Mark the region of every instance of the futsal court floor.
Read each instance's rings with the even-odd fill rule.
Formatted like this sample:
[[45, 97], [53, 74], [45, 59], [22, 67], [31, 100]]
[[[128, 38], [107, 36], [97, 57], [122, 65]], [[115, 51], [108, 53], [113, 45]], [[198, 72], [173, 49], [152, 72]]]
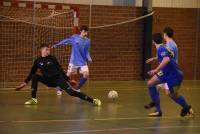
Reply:
[[[30, 89], [25, 89], [16, 93], [14, 90], [8, 90], [4, 89], [0, 90], [0, 134], [200, 134], [200, 81], [184, 81], [180, 91], [187, 99], [192, 106], [196, 114], [194, 118], [190, 117], [183, 118], [179, 117], [180, 110], [181, 108], [166, 96], [164, 91], [160, 91], [161, 95], [161, 104], [163, 113], [163, 117], [159, 118], [150, 118], [146, 116], [148, 113], [153, 111], [153, 109], [148, 111], [143, 108], [143, 105], [149, 101], [145, 81], [131, 81], [129, 82], [90, 82], [84, 87], [83, 91], [87, 94], [95, 97], [101, 99], [102, 103], [102, 107], [97, 107], [73, 97], [64, 94], [61, 96], [57, 96], [54, 89], [39, 88], [38, 97], [39, 102], [38, 105], [32, 106], [26, 106], [22, 104], [30, 97]], [[119, 98], [116, 100], [108, 100], [107, 95], [109, 90], [116, 90], [119, 94]]]

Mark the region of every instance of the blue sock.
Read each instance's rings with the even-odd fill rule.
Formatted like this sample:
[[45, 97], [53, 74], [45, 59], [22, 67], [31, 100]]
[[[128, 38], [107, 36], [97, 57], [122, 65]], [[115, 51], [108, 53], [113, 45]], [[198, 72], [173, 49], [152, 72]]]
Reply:
[[187, 108], [188, 106], [188, 105], [184, 97], [183, 96], [173, 97], [171, 95], [171, 97], [175, 102], [181, 106], [183, 107], [181, 108]]
[[87, 78], [81, 77], [80, 81], [79, 82], [79, 86], [78, 84], [77, 89], [79, 89], [84, 85], [87, 80]]
[[156, 111], [159, 112], [161, 111], [160, 104], [160, 98], [159, 93], [156, 88], [155, 85], [154, 87], [150, 87], [148, 88], [149, 90], [149, 94], [153, 102], [156, 103]]

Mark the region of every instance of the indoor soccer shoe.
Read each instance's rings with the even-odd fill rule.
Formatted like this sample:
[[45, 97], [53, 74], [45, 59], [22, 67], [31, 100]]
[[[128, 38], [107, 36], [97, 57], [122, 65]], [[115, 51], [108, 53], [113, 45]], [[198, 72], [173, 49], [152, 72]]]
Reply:
[[82, 91], [79, 89], [75, 89], [75, 91], [80, 92]]
[[156, 104], [154, 102], [150, 102], [149, 104], [144, 105], [145, 110], [146, 109], [149, 109], [155, 107]]
[[189, 115], [194, 116], [194, 111], [190, 105], [189, 111]]
[[38, 103], [37, 99], [33, 98], [31, 98], [31, 99], [25, 102], [24, 104], [27, 105], [36, 105]]
[[62, 95], [62, 91], [63, 91], [58, 85], [56, 88], [56, 92], [57, 96], [61, 96]]
[[182, 109], [180, 115], [182, 117], [184, 117], [188, 115], [189, 116], [193, 116], [194, 114], [194, 112], [191, 106], [188, 106], [188, 108]]
[[62, 91], [61, 90], [57, 90], [57, 96], [61, 96], [62, 95]]
[[93, 99], [93, 104], [97, 106], [101, 106], [101, 101], [98, 99]]
[[148, 114], [148, 117], [161, 117], [162, 116], [162, 112], [161, 111], [159, 112], [155, 111], [155, 112]]

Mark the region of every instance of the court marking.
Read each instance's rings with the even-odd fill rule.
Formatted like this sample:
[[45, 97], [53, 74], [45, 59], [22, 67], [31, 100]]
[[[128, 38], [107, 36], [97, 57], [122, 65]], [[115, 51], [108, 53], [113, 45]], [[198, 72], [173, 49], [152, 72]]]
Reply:
[[107, 132], [111, 131], [109, 132], [120, 131], [135, 130], [147, 129], [145, 130], [153, 129], [169, 129], [184, 128], [200, 128], [200, 126], [160, 126], [160, 127], [158, 126], [156, 127], [136, 127], [122, 128], [118, 128], [102, 129], [86, 130], [72, 131], [58, 132], [54, 132], [40, 133], [37, 134], [65, 134], [80, 133], [84, 133], [99, 132]]
[[[136, 89], [130, 88], [125, 88], [124, 90], [124, 87], [107, 87], [95, 88], [95, 90], [108, 91], [110, 91], [104, 88], [113, 88], [117, 91], [136, 91], [136, 90], [138, 91], [140, 89], [145, 89], [148, 87], [146, 86], [136, 86], [138, 87], [133, 87]], [[15, 91], [15, 89], [13, 88], [11, 89], [0, 89], [0, 94], [3, 93], [28, 93], [32, 90], [28, 89], [23, 89], [20, 91]], [[181, 90], [188, 91], [195, 90], [199, 90], [200, 88], [200, 87], [181, 87]], [[45, 91], [40, 91], [37, 93], [49, 93], [56, 92], [56, 90], [54, 89], [48, 89], [45, 88], [41, 89]], [[88, 91], [88, 89], [87, 89], [83, 91]]]
[[156, 118], [152, 117], [134, 117], [118, 118], [101, 118], [91, 119], [87, 118], [83, 119], [72, 119], [60, 120], [54, 119], [56, 120], [20, 120], [4, 121], [0, 121], [0, 123], [7, 123], [5, 122], [14, 123], [42, 123], [57, 122], [77, 122], [92, 121], [105, 121], [120, 120], [136, 120], [151, 119], [188, 119], [199, 118], [200, 116], [191, 117], [187, 117], [171, 116], [166, 116], [164, 117], [160, 117]]

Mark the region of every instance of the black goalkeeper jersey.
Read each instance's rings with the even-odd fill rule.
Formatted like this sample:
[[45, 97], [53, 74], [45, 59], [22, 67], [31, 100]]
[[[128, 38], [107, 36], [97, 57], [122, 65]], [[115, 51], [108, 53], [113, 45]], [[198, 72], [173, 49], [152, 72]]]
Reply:
[[36, 74], [37, 70], [39, 69], [41, 72], [44, 78], [45, 77], [51, 79], [53, 79], [57, 77], [58, 76], [63, 76], [68, 82], [69, 78], [65, 75], [64, 71], [58, 62], [56, 58], [57, 57], [51, 56], [53, 55], [49, 55], [45, 57], [39, 57], [35, 60], [31, 70], [29, 74], [25, 80], [26, 84], [27, 83], [31, 80], [33, 75]]

